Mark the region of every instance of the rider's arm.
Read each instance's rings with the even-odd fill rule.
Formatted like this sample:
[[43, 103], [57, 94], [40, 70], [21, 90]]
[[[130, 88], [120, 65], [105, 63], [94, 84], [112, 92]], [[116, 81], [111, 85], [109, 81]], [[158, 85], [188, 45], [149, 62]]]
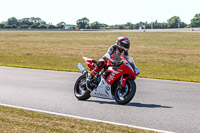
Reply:
[[140, 74], [140, 70], [139, 69], [136, 65], [134, 61], [134, 59], [132, 63], [131, 61], [131, 64], [135, 70], [136, 71], [136, 75], [139, 75]]
[[127, 51], [124, 51], [124, 57], [128, 60], [129, 60], [129, 56]]
[[[136, 65], [133, 59], [132, 58], [132, 62], [130, 62], [134, 69], [135, 69], [136, 73], [136, 75], [139, 75], [140, 74], [140, 70], [139, 69]], [[129, 60], [129, 57], [128, 52], [125, 51], [124, 53], [124, 57], [128, 60]]]
[[106, 58], [110, 60], [112, 60], [111, 55], [112, 57], [112, 55], [116, 49], [117, 46], [116, 45], [112, 45], [108, 50], [106, 54], [105, 53], [104, 58]]

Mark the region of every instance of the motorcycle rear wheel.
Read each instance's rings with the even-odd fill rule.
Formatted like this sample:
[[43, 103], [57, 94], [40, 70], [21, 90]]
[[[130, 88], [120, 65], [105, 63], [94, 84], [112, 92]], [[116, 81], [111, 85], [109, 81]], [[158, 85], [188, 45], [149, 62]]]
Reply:
[[129, 78], [126, 82], [125, 88], [121, 90], [118, 86], [115, 90], [115, 100], [118, 104], [123, 105], [124, 105], [130, 102], [133, 98], [136, 92], [136, 85], [134, 80], [130, 79]]
[[87, 90], [86, 85], [83, 85], [86, 83], [86, 79], [85, 75], [81, 75], [77, 80], [74, 87], [74, 93], [75, 97], [79, 100], [86, 100], [90, 98], [90, 92], [91, 91]]

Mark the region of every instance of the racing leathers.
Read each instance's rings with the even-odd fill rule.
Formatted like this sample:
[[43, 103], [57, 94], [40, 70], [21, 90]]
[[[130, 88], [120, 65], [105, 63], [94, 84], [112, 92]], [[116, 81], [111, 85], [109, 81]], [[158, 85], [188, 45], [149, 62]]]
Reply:
[[[91, 76], [90, 74], [89, 79], [92, 79], [99, 71], [103, 69], [106, 65], [107, 60], [116, 60], [116, 57], [124, 56], [127, 60], [129, 60], [129, 56], [127, 51], [120, 50], [120, 49], [117, 44], [115, 44], [111, 46], [108, 50], [106, 54], [101, 58], [99, 60], [97, 63], [97, 66], [95, 67], [91, 73]], [[140, 71], [133, 61], [131, 64], [134, 68], [136, 72], [136, 75], [139, 75]]]

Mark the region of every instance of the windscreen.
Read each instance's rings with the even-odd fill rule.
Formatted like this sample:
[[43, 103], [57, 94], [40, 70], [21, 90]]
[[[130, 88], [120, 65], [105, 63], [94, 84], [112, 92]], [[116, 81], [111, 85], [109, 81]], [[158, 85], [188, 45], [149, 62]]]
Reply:
[[128, 61], [132, 64], [134, 64], [134, 62], [133, 58], [129, 56]]

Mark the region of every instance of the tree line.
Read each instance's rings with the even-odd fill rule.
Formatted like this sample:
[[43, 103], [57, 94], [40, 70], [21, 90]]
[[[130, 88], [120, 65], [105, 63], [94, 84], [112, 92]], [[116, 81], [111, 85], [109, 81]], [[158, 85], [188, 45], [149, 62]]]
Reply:
[[[130, 23], [132, 22], [128, 22], [125, 24], [117, 25], [109, 25], [96, 21], [92, 23], [90, 23], [90, 21], [88, 18], [84, 17], [76, 21], [76, 25], [74, 26], [69, 27], [69, 29], [141, 29], [139, 28], [146, 29], [159, 29], [178, 28], [193, 28], [200, 27], [200, 14], [196, 14], [191, 20], [191, 23], [189, 24], [184, 23], [186, 22], [182, 22], [179, 16], [174, 16], [167, 20], [167, 22], [165, 22], [161, 23], [156, 20], [157, 21], [149, 23], [147, 22], [141, 22], [134, 24]], [[9, 18], [8, 19], [8, 20], [0, 23], [0, 29], [64, 29], [66, 25], [66, 23], [65, 22], [61, 22], [55, 25], [51, 24], [52, 23], [46, 24], [48, 23], [38, 17], [24, 18], [18, 20], [17, 18], [13, 17]]]
[[38, 17], [34, 17], [28, 18], [19, 19], [19, 20], [14, 17], [9, 18], [7, 21], [5, 21], [1, 22], [0, 24], [0, 28], [11, 29], [12, 27], [12, 29], [16, 28], [21, 29], [54, 29], [58, 28], [56, 29], [62, 28], [60, 29], [64, 28], [64, 25], [67, 25], [63, 22], [61, 22], [56, 25], [51, 24], [47, 24], [45, 21]]

